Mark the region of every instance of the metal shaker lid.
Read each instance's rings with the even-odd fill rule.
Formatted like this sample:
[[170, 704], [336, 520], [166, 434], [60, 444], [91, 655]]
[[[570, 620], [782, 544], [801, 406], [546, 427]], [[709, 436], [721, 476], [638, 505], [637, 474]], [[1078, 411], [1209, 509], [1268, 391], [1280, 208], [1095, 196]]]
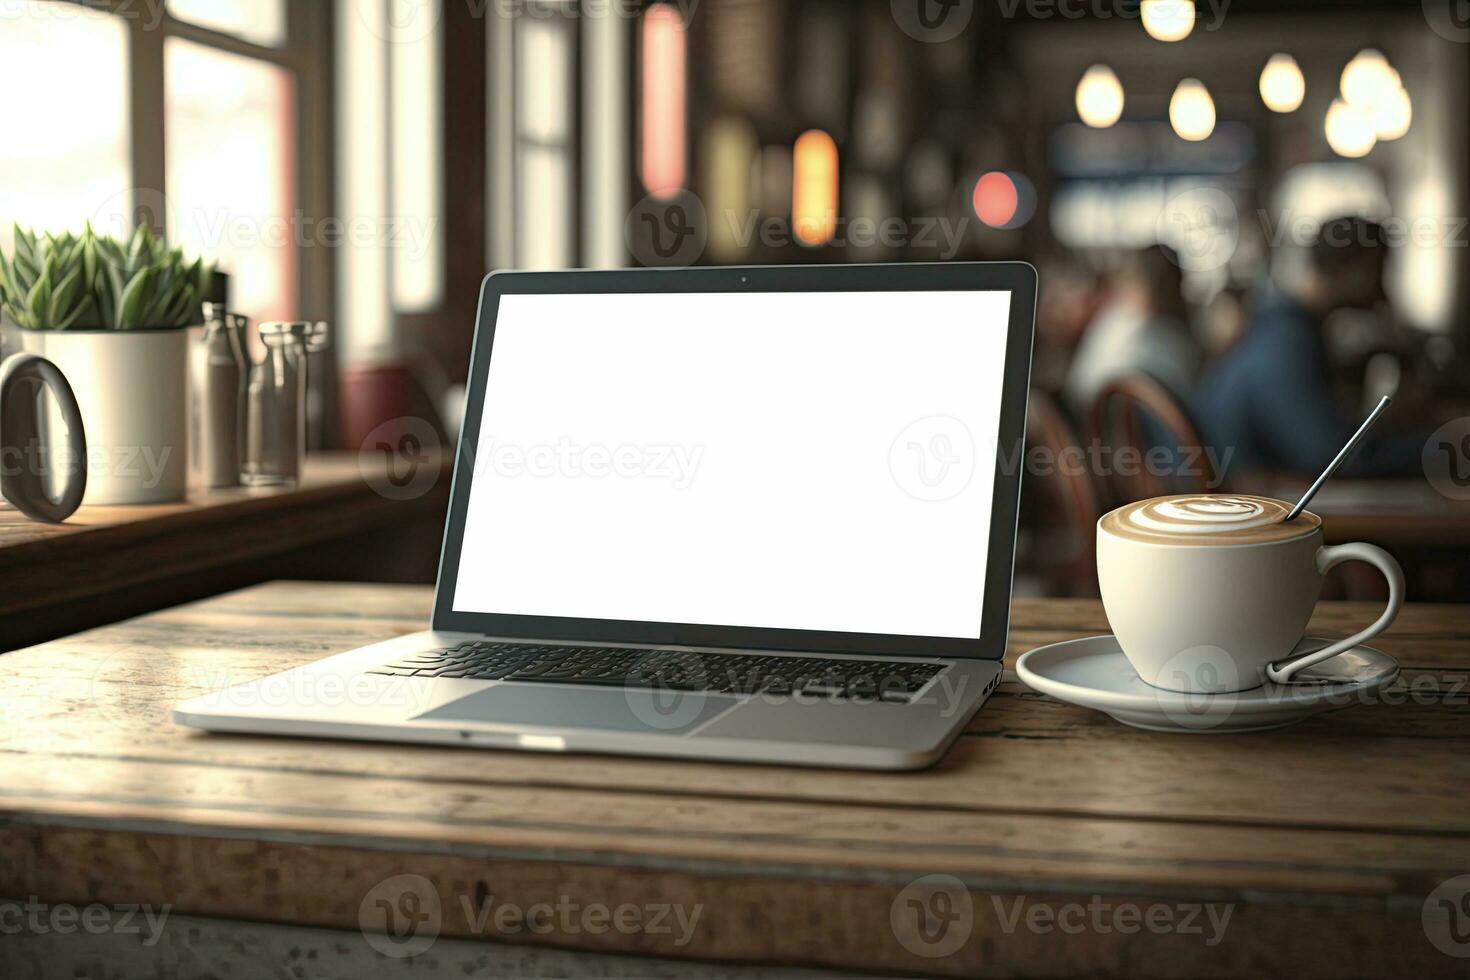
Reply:
[[304, 346], [311, 335], [314, 325], [308, 322], [266, 321], [259, 324], [258, 333], [262, 341], [273, 346], [282, 346], [288, 344], [300, 344]]

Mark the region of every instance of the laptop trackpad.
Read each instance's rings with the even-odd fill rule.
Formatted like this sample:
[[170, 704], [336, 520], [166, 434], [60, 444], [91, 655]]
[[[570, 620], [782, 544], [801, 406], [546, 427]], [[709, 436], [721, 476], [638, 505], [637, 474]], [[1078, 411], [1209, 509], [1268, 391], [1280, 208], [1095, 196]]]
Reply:
[[591, 689], [549, 685], [511, 684], [485, 689], [440, 706], [416, 717], [425, 720], [597, 730], [650, 734], [682, 734], [739, 705], [738, 699], [685, 692], [655, 692], [638, 689]]

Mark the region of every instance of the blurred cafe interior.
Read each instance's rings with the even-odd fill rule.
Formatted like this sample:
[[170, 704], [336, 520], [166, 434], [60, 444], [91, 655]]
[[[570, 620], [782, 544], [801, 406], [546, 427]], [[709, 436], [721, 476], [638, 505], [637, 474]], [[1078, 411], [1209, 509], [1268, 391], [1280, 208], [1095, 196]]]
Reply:
[[[1470, 0], [0, 0], [0, 935], [0, 977], [994, 977], [1467, 976], [1470, 923]], [[511, 479], [528, 509], [478, 497], [502, 536], [465, 534], [470, 482], [486, 384], [467, 384], [482, 287], [491, 270], [679, 268], [776, 265], [775, 271], [555, 276], [544, 298], [585, 301], [500, 319], [497, 353], [532, 335], [550, 364], [498, 403], [533, 420], [532, 453], [564, 418], [589, 459], [616, 438], [620, 394], [670, 440], [728, 439], [689, 403], [744, 423], [729, 494], [689, 511], [687, 487], [644, 480], [638, 510]], [[1163, 494], [1246, 493], [1295, 503], [1386, 396], [1392, 405], [1311, 503], [1328, 546], [1257, 501], [1191, 504], [1271, 514], [1219, 548], [1102, 534], [1110, 596], [1099, 597], [1099, 518]], [[961, 532], [893, 464], [901, 448], [920, 460], [1000, 467], [988, 513], [951, 494]], [[935, 405], [982, 400], [997, 433], [1020, 420], [1029, 270], [1039, 283], [1024, 445], [991, 445]], [[882, 322], [883, 310], [966, 310], [964, 332]], [[863, 264], [992, 262], [992, 269], [884, 269], [837, 294]], [[748, 273], [758, 308], [703, 288]], [[1119, 595], [1159, 666], [1122, 634]], [[773, 602], [723, 619], [707, 599]], [[634, 481], [561, 480], [614, 498]], [[1012, 320], [988, 319], [967, 312], [1003, 294]], [[454, 590], [496, 571], [479, 607]], [[892, 604], [899, 628], [847, 617]], [[947, 603], [961, 626], [938, 628], [919, 613]], [[938, 333], [999, 346], [924, 347]], [[717, 339], [680, 361], [686, 337]]]
[[[1463, 5], [1355, 0], [929, 0], [93, 0], [0, 0], [0, 80], [8, 94], [0, 153], [0, 252], [15, 248], [13, 227], [129, 234], [140, 224], [219, 267], [220, 301], [255, 321], [326, 321], [331, 338], [311, 357], [310, 448], [356, 451], [391, 420], [422, 419], [441, 446], [451, 445], [460, 414], [480, 280], [491, 269], [1025, 259], [1039, 270], [1040, 292], [1017, 585], [1020, 595], [1095, 596], [1092, 539], [1096, 517], [1125, 500], [1179, 490], [1223, 488], [1295, 498], [1382, 395], [1395, 397], [1392, 412], [1314, 506], [1341, 538], [1378, 542], [1402, 561], [1412, 601], [1463, 601], [1470, 592], [1470, 226], [1470, 24]], [[431, 581], [439, 542], [432, 530], [385, 549], [304, 549], [196, 590], [270, 577]], [[1335, 570], [1332, 595], [1373, 599], [1381, 581]]]

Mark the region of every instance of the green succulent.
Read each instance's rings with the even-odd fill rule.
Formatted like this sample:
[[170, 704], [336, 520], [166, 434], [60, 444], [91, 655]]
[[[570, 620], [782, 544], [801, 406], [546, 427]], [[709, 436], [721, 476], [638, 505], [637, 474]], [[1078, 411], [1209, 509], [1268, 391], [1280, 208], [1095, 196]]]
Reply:
[[129, 329], [188, 326], [202, 321], [201, 305], [208, 291], [214, 268], [199, 259], [187, 263], [181, 249], [171, 249], [144, 224], [125, 242], [95, 233], [89, 223], [80, 236], [47, 234], [41, 238], [16, 226], [13, 261], [0, 254], [0, 302], [16, 325], [35, 330], [78, 328]]
[[31, 329], [64, 329], [75, 324], [86, 311], [91, 302], [89, 285], [94, 279], [94, 273], [88, 273], [84, 253], [88, 249], [82, 240], [70, 234], [59, 236], [47, 234], [39, 241], [35, 235], [16, 226], [14, 232], [14, 258], [8, 262], [0, 252], [0, 297], [4, 310], [17, 325]]

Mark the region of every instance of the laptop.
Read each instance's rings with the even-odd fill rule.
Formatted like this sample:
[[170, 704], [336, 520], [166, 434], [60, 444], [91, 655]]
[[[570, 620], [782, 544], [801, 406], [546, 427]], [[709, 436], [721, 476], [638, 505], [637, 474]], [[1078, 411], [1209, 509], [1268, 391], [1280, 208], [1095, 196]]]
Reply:
[[608, 753], [870, 769], [917, 769], [936, 762], [999, 683], [1006, 644], [1036, 289], [1035, 271], [1022, 262], [495, 273], [484, 281], [430, 628], [188, 701], [174, 710], [176, 722], [212, 731], [432, 743], [547, 752]]

